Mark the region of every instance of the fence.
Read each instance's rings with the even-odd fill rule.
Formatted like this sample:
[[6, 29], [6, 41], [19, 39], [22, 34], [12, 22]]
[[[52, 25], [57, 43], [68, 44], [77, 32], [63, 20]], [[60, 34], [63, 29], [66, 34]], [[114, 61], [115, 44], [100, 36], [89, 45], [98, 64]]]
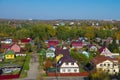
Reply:
[[48, 71], [47, 76], [51, 77], [56, 76], [88, 76], [89, 73], [87, 72], [75, 73], [57, 73], [53, 72], [49, 72]]
[[0, 75], [0, 80], [12, 79], [19, 78], [19, 74], [14, 74], [16, 75]]

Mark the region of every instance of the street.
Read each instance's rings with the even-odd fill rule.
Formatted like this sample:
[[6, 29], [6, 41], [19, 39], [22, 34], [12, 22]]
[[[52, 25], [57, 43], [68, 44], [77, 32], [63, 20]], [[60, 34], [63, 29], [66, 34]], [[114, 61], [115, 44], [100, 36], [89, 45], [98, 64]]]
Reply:
[[85, 77], [57, 77], [59, 78], [53, 77], [46, 77], [45, 80], [89, 80]]

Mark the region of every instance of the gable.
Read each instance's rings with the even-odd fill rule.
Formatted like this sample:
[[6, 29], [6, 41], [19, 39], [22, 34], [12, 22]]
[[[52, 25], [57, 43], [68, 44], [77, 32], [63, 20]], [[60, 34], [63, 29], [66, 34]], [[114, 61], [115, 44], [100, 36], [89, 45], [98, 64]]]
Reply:
[[15, 52], [20, 52], [20, 48], [21, 49], [17, 44], [15, 44], [11, 47], [11, 51], [12, 50]]
[[14, 48], [21, 48], [16, 44], [14, 44], [11, 48], [13, 47]]
[[102, 54], [113, 54], [106, 48], [105, 47], [101, 53]]
[[101, 63], [114, 63], [112, 61], [108, 60], [104, 61]]
[[102, 63], [102, 65], [107, 64], [113, 64], [113, 62], [109, 60], [106, 60], [102, 62], [97, 64], [96, 66], [99, 67]]

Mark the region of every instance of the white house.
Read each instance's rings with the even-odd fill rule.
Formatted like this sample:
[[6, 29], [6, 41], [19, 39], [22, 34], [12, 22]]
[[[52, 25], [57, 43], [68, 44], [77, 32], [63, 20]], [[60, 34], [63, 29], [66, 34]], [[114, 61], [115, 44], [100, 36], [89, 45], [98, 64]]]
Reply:
[[89, 51], [97, 51], [98, 50], [96, 46], [95, 45], [91, 45], [93, 46], [90, 46]]
[[103, 71], [107, 72], [111, 74], [114, 74], [119, 72], [119, 68], [118, 59], [114, 58], [106, 57], [100, 56], [96, 56], [98, 57], [94, 57], [91, 61], [93, 65], [94, 64], [96, 69], [99, 71]]
[[65, 58], [59, 61], [60, 66], [59, 64], [59, 67], [60, 73], [79, 73], [79, 66], [75, 60], [68, 58], [70, 59], [65, 59]]
[[53, 50], [48, 49], [46, 52], [46, 56], [47, 58], [52, 57], [52, 58], [55, 57], [55, 54]]
[[[57, 60], [57, 65], [56, 63], [58, 70], [59, 68], [59, 72], [62, 73], [79, 73], [79, 64], [78, 66], [77, 61], [70, 57], [69, 52], [69, 50], [67, 49], [56, 49], [55, 53], [56, 55], [56, 59], [58, 57], [60, 58], [58, 59]], [[59, 57], [59, 56], [60, 56], [61, 57]]]
[[2, 42], [0, 43], [11, 44], [12, 43], [12, 39], [5, 39], [0, 41]]

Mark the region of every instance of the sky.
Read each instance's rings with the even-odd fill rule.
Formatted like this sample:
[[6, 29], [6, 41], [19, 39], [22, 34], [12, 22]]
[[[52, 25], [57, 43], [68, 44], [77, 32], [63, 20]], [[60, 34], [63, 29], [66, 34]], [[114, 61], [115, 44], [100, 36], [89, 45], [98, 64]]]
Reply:
[[99, 20], [108, 19], [120, 20], [120, 0], [0, 0], [0, 18], [15, 19], [38, 19], [42, 20], [55, 19], [101, 19]]

